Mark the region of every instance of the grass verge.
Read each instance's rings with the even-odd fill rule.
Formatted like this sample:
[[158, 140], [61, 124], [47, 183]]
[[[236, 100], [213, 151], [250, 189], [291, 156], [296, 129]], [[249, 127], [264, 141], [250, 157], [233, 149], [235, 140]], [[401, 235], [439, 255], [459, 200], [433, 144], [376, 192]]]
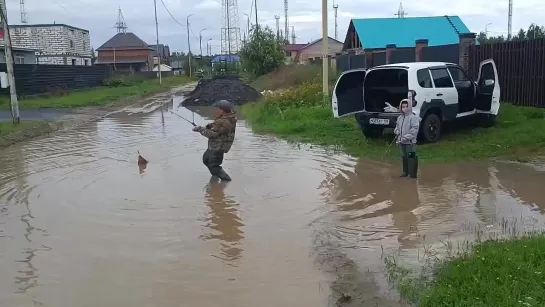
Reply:
[[[243, 106], [243, 113], [255, 132], [275, 134], [290, 141], [308, 142], [320, 145], [340, 146], [348, 154], [373, 158], [398, 158], [399, 154], [395, 145], [389, 147], [394, 134], [386, 134], [383, 138], [368, 140], [363, 136], [354, 118], [337, 119], [333, 118], [329, 100], [321, 95], [321, 84], [314, 82], [290, 88], [282, 93], [265, 96], [260, 102]], [[450, 162], [458, 160], [479, 159], [502, 157], [524, 160], [533, 155], [543, 153], [545, 148], [545, 135], [543, 128], [545, 121], [545, 109], [516, 106], [504, 103], [501, 107], [496, 127], [490, 128], [475, 128], [457, 129], [452, 133], [445, 133], [439, 143], [418, 146], [418, 155], [423, 160], [439, 162]]]
[[[162, 84], [159, 84], [159, 79], [153, 79], [144, 81], [121, 79], [112, 80], [104, 86], [85, 90], [69, 92], [62, 96], [40, 97], [32, 97], [20, 100], [20, 108], [25, 109], [50, 108], [70, 108], [93, 107], [107, 106], [118, 100], [141, 97], [153, 94], [181, 85], [191, 82], [193, 80], [184, 76], [178, 76], [174, 77], [166, 77], [162, 79]], [[0, 109], [9, 109], [9, 97], [0, 97]]]
[[511, 236], [507, 239], [490, 238], [485, 241], [478, 240], [473, 245], [467, 241], [460, 245], [465, 247], [453, 254], [452, 243], [447, 247], [448, 256], [440, 260], [436, 251], [427, 250], [427, 256], [421, 271], [406, 269], [396, 261], [394, 256], [389, 256], [384, 259], [388, 273], [389, 280], [398, 290], [403, 298], [409, 302], [421, 307], [444, 307], [525, 306], [545, 306], [545, 235], [541, 232], [531, 232], [521, 235]]
[[18, 124], [14, 124], [11, 122], [0, 122], [0, 137], [3, 137], [19, 131], [23, 131], [32, 128], [38, 127], [47, 126], [47, 122], [41, 121], [23, 121]]
[[[322, 64], [312, 64], [300, 65], [296, 64], [290, 64], [282, 66], [277, 70], [265, 75], [260, 76], [251, 82], [250, 85], [258, 91], [283, 89], [304, 84], [313, 80], [320, 82], [322, 74]], [[335, 82], [338, 76], [337, 72], [330, 68], [329, 75], [330, 82]]]

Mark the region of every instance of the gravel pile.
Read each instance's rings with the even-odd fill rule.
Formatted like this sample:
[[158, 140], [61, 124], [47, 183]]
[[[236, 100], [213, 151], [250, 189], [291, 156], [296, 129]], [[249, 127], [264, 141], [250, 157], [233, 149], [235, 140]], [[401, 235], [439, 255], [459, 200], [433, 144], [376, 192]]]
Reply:
[[201, 79], [195, 89], [187, 96], [181, 104], [185, 106], [210, 106], [216, 102], [223, 99], [227, 100], [237, 105], [241, 105], [256, 101], [263, 95], [242, 81], [238, 77], [230, 76], [219, 76], [212, 79]]

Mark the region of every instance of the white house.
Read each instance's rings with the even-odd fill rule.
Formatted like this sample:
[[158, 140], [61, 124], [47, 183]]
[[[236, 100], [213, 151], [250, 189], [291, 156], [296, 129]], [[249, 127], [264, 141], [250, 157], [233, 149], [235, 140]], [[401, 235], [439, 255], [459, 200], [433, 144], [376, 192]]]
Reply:
[[91, 66], [92, 53], [90, 41], [89, 31], [84, 29], [79, 28], [63, 24], [39, 24], [29, 25], [9, 25], [10, 34], [13, 46], [22, 48], [38, 50], [37, 53], [38, 64], [75, 65], [84, 65]]
[[[161, 72], [170, 71], [172, 71], [172, 67], [169, 66], [165, 64], [161, 64]], [[158, 65], [156, 65], [153, 69], [153, 71], [158, 71]]]

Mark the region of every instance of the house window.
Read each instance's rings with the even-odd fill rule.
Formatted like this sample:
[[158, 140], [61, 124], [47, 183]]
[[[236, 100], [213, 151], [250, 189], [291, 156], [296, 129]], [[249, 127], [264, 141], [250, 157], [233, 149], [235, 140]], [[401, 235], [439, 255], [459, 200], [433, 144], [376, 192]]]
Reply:
[[72, 60], [72, 65], [76, 65], [76, 59], [72, 59], [71, 62]]
[[73, 29], [70, 29], [70, 34], [72, 35], [76, 34], [75, 33]]
[[18, 55], [16, 55], [15, 58], [15, 64], [24, 64], [24, 58], [25, 60], [24, 56]]
[[85, 66], [89, 66], [89, 61], [90, 60], [86, 59], [84, 61]]
[[74, 48], [74, 44], [73, 40], [71, 40], [69, 41], [70, 47], [70, 48]]

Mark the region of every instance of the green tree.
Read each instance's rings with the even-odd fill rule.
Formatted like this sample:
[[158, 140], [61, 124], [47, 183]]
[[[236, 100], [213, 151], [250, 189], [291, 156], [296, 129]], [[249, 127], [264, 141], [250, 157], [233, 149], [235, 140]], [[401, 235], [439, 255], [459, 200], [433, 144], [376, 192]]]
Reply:
[[[517, 41], [539, 39], [545, 39], [545, 27], [536, 25], [532, 23], [527, 30], [521, 29], [514, 35], [511, 38], [512, 41]], [[485, 32], [480, 32], [477, 38], [480, 43], [499, 43], [509, 41], [509, 39], [502, 35], [498, 36], [487, 36]]]
[[251, 74], [255, 77], [266, 74], [279, 68], [284, 60], [284, 56], [281, 43], [277, 39], [276, 35], [270, 27], [260, 25], [262, 26], [253, 26], [251, 30], [251, 35], [249, 40], [240, 51], [240, 55], [243, 67]]

